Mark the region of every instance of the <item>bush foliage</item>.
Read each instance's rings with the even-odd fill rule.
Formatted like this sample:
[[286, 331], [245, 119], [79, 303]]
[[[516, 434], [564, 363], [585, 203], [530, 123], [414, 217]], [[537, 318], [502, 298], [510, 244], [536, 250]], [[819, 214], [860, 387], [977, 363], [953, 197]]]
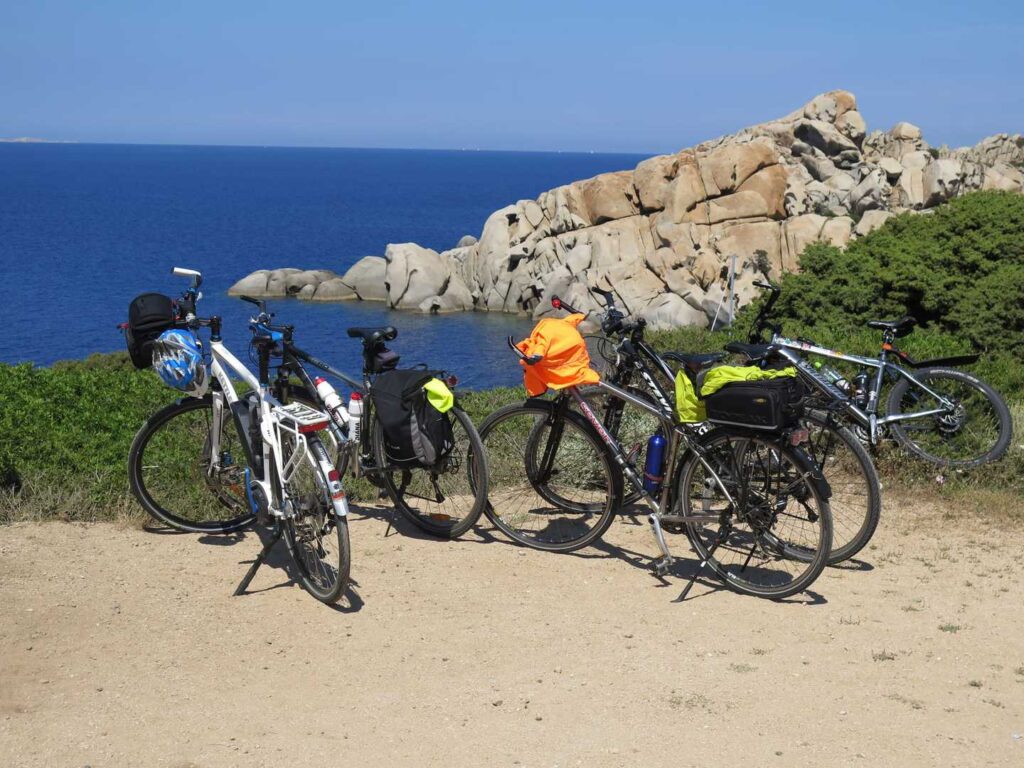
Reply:
[[842, 249], [821, 243], [808, 246], [801, 258], [801, 273], [786, 275], [782, 281], [783, 293], [777, 306], [779, 313], [803, 328], [854, 328], [869, 319], [912, 315], [921, 325], [964, 340], [982, 351], [1024, 351], [1024, 196], [1006, 192], [978, 192], [957, 199], [928, 214], [905, 214], [890, 219], [884, 226]]

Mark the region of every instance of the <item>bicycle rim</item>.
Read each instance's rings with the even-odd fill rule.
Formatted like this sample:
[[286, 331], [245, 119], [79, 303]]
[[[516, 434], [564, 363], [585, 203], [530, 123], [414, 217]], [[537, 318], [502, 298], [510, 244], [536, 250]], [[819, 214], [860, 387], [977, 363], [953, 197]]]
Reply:
[[229, 533], [247, 526], [255, 517], [249, 508], [245, 486], [245, 455], [230, 416], [225, 409], [221, 426], [221, 439], [215, 467], [212, 461], [212, 437], [213, 407], [209, 397], [201, 399], [188, 399], [164, 408], [152, 417], [137, 435], [129, 452], [129, 480], [133, 494], [148, 513], [164, 524], [181, 531], [208, 533]]
[[683, 515], [713, 516], [715, 522], [688, 522], [685, 528], [695, 551], [731, 589], [745, 594], [776, 599], [787, 597], [807, 589], [824, 569], [831, 547], [832, 523], [829, 507], [812, 482], [803, 475], [802, 462], [789, 447], [770, 436], [735, 435], [715, 431], [702, 439], [700, 446], [714, 474], [693, 454], [679, 474], [677, 497]]
[[[481, 426], [480, 434], [489, 463], [488, 517], [499, 529], [514, 540], [527, 546], [548, 551], [568, 552], [589, 545], [605, 532], [621, 502], [621, 482], [614, 470], [607, 452], [592, 428], [576, 414], [566, 411], [559, 422], [552, 423], [552, 406], [548, 403], [508, 406], [490, 415]], [[556, 429], [552, 441], [552, 426]]]

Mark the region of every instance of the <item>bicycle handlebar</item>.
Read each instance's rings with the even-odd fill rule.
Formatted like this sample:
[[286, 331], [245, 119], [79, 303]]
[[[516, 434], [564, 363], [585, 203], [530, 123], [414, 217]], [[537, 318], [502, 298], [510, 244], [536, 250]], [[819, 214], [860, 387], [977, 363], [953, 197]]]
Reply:
[[562, 300], [559, 296], [555, 295], [551, 299], [551, 306], [555, 309], [563, 309], [571, 314], [582, 314], [580, 311]]
[[753, 285], [771, 292], [765, 303], [761, 308], [753, 322], [747, 339], [752, 343], [763, 343], [761, 332], [766, 329], [770, 329], [777, 332], [777, 326], [768, 323], [768, 318], [781, 292], [781, 288], [769, 282], [763, 281], [755, 281]]
[[[526, 362], [527, 365], [533, 365], [539, 362], [543, 359], [543, 355], [532, 355], [528, 356], [519, 349], [515, 344], [514, 337], [510, 335], [507, 339], [507, 344], [520, 359]], [[554, 303], [554, 300], [555, 296], [552, 300]]]

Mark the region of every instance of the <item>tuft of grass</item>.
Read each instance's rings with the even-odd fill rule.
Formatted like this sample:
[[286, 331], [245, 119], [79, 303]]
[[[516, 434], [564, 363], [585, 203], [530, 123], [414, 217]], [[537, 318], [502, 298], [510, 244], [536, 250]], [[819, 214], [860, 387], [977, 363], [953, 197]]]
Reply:
[[896, 654], [885, 650], [877, 652], [872, 652], [872, 658], [874, 662], [891, 661], [897, 658]]
[[975, 688], [981, 688], [984, 684], [979, 680], [973, 679], [968, 682], [968, 686]]
[[943, 632], [950, 633], [957, 633], [962, 629], [961, 625], [948, 623], [939, 625], [939, 629]]

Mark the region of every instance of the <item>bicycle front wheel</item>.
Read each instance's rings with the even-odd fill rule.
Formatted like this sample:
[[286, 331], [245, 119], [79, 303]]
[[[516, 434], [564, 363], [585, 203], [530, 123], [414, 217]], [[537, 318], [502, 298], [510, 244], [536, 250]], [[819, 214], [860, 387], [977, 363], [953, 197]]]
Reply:
[[419, 529], [442, 538], [457, 538], [474, 526], [487, 502], [488, 466], [481, 438], [468, 415], [457, 406], [450, 409], [455, 447], [434, 467], [391, 467], [386, 452], [382, 424], [375, 417], [372, 439], [377, 465], [384, 487], [400, 514]]
[[[973, 467], [997, 460], [1007, 452], [1012, 436], [1012, 421], [1008, 408], [1000, 395], [986, 383], [967, 373], [951, 369], [933, 368], [914, 372], [914, 376], [926, 387], [950, 403], [952, 407], [946, 407], [936, 398], [904, 377], [891, 390], [887, 406], [887, 415], [900, 417], [889, 425], [896, 440], [912, 454], [940, 466], [951, 467]], [[916, 414], [941, 411], [933, 415], [921, 416]]]
[[696, 450], [687, 455], [677, 475], [676, 504], [683, 516], [702, 518], [686, 522], [687, 533], [695, 551], [731, 589], [744, 594], [773, 599], [791, 596], [808, 588], [820, 574], [828, 560], [832, 542], [832, 520], [828, 502], [810, 477], [811, 460], [774, 436], [732, 433], [718, 429], [702, 437]]
[[598, 434], [580, 415], [547, 401], [536, 400], [504, 407], [489, 415], [481, 425], [480, 434], [488, 459], [490, 483], [485, 513], [496, 527], [516, 542], [535, 549], [557, 552], [569, 552], [589, 545], [604, 534], [621, 505], [622, 480]]
[[[204, 533], [232, 533], [251, 523], [255, 518], [248, 504], [245, 483], [245, 455], [226, 407], [222, 413], [215, 431], [212, 397], [188, 398], [163, 408], [151, 417], [135, 436], [128, 457], [129, 484], [133, 494], [145, 510], [158, 521], [180, 531]], [[215, 434], [219, 434], [219, 440], [215, 446]]]
[[836, 422], [826, 413], [819, 411], [808, 411], [801, 420], [810, 433], [805, 451], [828, 482], [832, 492], [829, 501], [833, 524], [833, 542], [828, 564], [833, 565], [849, 559], [862, 550], [871, 539], [879, 523], [881, 507], [881, 487], [877, 472], [869, 454], [855, 434], [849, 429]]
[[[282, 466], [295, 468], [282, 484], [287, 516], [283, 523], [285, 539], [299, 574], [300, 581], [307, 591], [322, 602], [332, 603], [338, 600], [350, 582], [351, 551], [347, 519], [335, 514], [331, 500], [328, 482], [317, 461], [329, 457], [318, 436], [307, 436], [304, 449], [299, 438], [293, 434], [282, 431]], [[303, 456], [295, 456], [296, 451], [308, 454]]]

